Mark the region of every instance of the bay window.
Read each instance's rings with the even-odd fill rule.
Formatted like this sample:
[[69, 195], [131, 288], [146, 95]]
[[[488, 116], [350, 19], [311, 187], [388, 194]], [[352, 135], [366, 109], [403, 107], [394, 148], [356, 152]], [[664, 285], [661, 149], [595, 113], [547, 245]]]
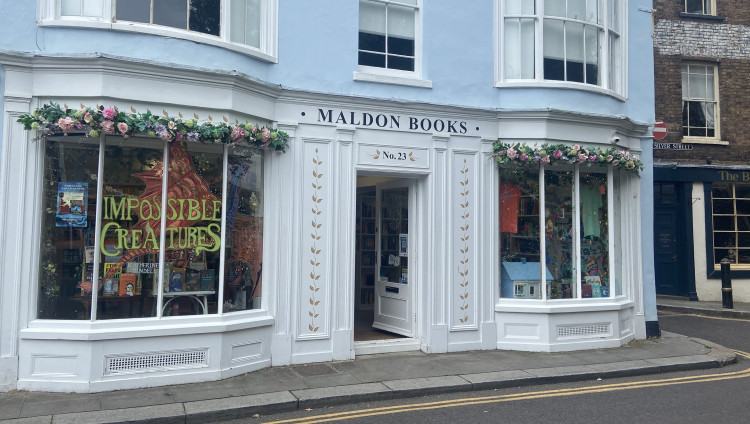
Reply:
[[101, 139], [69, 137], [48, 137], [45, 145], [41, 230], [38, 319], [97, 320], [225, 313], [260, 308], [262, 268], [262, 217], [263, 201], [261, 156], [251, 156], [240, 149], [196, 143], [173, 142], [168, 145], [153, 140], [109, 136]]
[[148, 33], [177, 38], [182, 38], [201, 43], [215, 45], [253, 55], [268, 60], [275, 60], [276, 52], [276, 16], [279, 0], [41, 0], [40, 17], [40, 25], [65, 26], [79, 26]]
[[560, 81], [579, 83], [601, 87], [618, 93], [622, 93], [623, 52], [622, 45], [622, 0], [564, 0], [543, 2], [539, 0], [500, 0], [501, 19], [500, 42], [501, 49], [499, 74], [501, 82]]
[[570, 165], [558, 166], [544, 166], [537, 168], [508, 165], [500, 169], [500, 292], [502, 298], [527, 299], [563, 299], [608, 298], [622, 294], [620, 273], [614, 265], [621, 264], [620, 249], [619, 198], [619, 178], [615, 179], [615, 171]]

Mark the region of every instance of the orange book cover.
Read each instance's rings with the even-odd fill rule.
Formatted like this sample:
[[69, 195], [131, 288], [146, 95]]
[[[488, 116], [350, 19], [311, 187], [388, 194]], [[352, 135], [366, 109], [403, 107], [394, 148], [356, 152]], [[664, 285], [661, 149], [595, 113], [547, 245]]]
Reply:
[[131, 273], [122, 273], [120, 277], [119, 292], [119, 296], [131, 296], [135, 295], [136, 287], [137, 274]]

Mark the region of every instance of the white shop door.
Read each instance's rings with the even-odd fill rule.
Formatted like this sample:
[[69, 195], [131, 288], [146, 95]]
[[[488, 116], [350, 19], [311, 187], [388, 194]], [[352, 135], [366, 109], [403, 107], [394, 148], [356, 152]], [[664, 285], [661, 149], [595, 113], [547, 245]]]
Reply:
[[413, 280], [409, 278], [409, 259], [408, 255], [409, 231], [410, 180], [399, 180], [376, 185], [378, 220], [376, 235], [378, 255], [375, 283], [374, 321], [372, 327], [409, 337], [413, 336], [413, 309], [412, 292]]

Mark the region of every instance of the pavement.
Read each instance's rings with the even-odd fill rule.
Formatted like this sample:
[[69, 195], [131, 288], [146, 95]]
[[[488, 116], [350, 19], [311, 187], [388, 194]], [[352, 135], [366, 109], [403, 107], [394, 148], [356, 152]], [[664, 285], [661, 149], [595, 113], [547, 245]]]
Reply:
[[[736, 362], [735, 351], [710, 342], [663, 331], [660, 338], [634, 341], [618, 348], [555, 353], [523, 352], [499, 350], [433, 354], [410, 352], [358, 356], [356, 360], [273, 367], [220, 381], [90, 394], [29, 392], [17, 391], [0, 393], [0, 424], [13, 423], [75, 424], [96, 423], [197, 423], [218, 422], [341, 404], [422, 396], [434, 394], [625, 377], [721, 367]], [[676, 312], [706, 314], [727, 312], [710, 302], [692, 302], [658, 298], [659, 308], [683, 308]], [[750, 318], [750, 304], [735, 304], [734, 316]]]
[[722, 317], [727, 318], [750, 319], [750, 303], [733, 302], [733, 308], [724, 308], [721, 301], [691, 301], [681, 297], [661, 296], [657, 296], [657, 309], [663, 311]]

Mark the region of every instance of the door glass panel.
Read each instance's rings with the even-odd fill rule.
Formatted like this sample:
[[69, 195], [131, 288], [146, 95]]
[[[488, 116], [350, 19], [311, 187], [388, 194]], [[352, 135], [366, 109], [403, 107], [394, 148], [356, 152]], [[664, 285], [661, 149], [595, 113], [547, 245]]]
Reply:
[[408, 284], [408, 260], [407, 251], [408, 219], [408, 188], [402, 186], [401, 188], [385, 189], [381, 190], [380, 209], [380, 254], [379, 275], [380, 279], [394, 283]]

